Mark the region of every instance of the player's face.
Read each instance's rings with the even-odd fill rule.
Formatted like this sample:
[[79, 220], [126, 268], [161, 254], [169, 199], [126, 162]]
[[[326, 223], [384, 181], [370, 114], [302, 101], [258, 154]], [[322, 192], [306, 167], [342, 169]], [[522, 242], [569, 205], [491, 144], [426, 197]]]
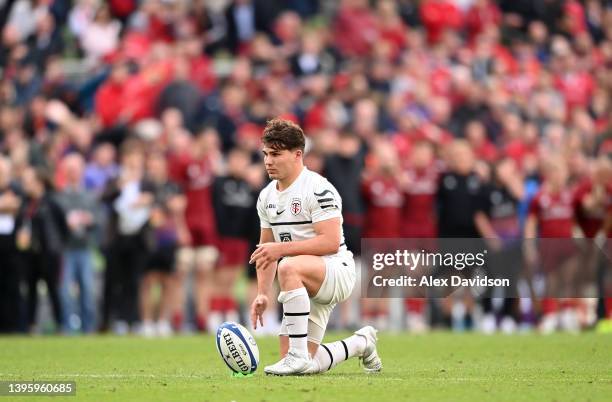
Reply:
[[294, 151], [286, 150], [278, 150], [268, 147], [264, 147], [262, 151], [264, 155], [264, 164], [270, 179], [282, 180], [287, 177], [291, 176], [294, 171], [298, 166], [297, 161], [301, 155], [301, 150]]

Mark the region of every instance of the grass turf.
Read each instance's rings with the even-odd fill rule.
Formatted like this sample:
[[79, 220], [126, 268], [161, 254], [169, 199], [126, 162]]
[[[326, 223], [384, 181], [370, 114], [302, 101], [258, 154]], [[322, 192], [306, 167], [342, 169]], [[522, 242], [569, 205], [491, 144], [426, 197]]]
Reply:
[[[217, 354], [212, 336], [197, 336], [150, 340], [133, 337], [120, 338], [107, 336], [81, 337], [0, 337], [0, 380], [77, 381], [77, 397], [52, 398], [56, 400], [110, 401], [114, 400], [151, 401], [329, 401], [376, 400], [380, 402], [397, 400], [430, 401], [612, 401], [612, 336], [595, 334], [538, 336], [534, 334], [510, 336], [487, 336], [471, 334], [434, 333], [420, 336], [398, 335], [381, 335], [379, 342], [379, 351], [383, 360], [384, 371], [377, 375], [364, 375], [355, 358], [322, 375], [303, 377], [266, 377], [260, 370], [251, 378], [233, 378]], [[259, 338], [258, 342], [262, 366], [277, 361], [277, 342], [275, 338]], [[36, 400], [47, 401], [48, 397], [19, 397], [17, 401]], [[328, 334], [327, 339], [338, 339], [345, 334]]]

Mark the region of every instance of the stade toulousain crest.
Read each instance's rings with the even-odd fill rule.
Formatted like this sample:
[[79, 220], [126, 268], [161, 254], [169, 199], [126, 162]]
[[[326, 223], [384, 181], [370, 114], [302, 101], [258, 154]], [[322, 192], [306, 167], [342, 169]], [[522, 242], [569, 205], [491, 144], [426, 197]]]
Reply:
[[290, 210], [293, 215], [297, 215], [301, 213], [302, 209], [301, 200], [300, 198], [293, 198], [291, 201], [290, 206]]

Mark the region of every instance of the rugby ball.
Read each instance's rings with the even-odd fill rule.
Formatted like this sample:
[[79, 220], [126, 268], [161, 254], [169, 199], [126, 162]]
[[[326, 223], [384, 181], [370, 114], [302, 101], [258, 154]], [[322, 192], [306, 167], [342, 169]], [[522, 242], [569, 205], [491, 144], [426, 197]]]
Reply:
[[216, 340], [217, 349], [221, 357], [227, 366], [235, 373], [250, 374], [256, 371], [259, 361], [259, 351], [255, 340], [248, 330], [238, 323], [232, 322], [225, 322], [217, 329]]

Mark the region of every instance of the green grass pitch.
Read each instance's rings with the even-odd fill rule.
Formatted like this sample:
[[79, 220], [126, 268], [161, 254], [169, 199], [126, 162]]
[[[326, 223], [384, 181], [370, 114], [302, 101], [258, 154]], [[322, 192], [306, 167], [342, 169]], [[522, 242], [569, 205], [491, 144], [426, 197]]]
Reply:
[[[399, 335], [380, 335], [379, 349], [385, 370], [376, 376], [362, 373], [356, 358], [323, 375], [303, 377], [266, 377], [261, 370], [249, 378], [233, 378], [217, 354], [212, 336], [186, 336], [168, 339], [147, 340], [135, 337], [122, 338], [107, 336], [79, 337], [42, 337], [36, 338], [0, 337], [0, 380], [75, 380], [77, 385], [77, 397], [55, 397], [51, 400], [126, 401], [239, 401], [405, 401], [612, 401], [612, 336], [594, 334], [541, 336], [537, 335], [489, 336], [470, 334], [435, 333], [421, 336]], [[262, 366], [277, 361], [277, 342], [275, 338], [259, 338], [258, 342]], [[17, 401], [35, 400], [48, 401], [49, 397], [18, 397]], [[328, 340], [339, 339], [346, 334], [337, 333], [326, 336]], [[11, 398], [0, 396], [0, 402]]]

